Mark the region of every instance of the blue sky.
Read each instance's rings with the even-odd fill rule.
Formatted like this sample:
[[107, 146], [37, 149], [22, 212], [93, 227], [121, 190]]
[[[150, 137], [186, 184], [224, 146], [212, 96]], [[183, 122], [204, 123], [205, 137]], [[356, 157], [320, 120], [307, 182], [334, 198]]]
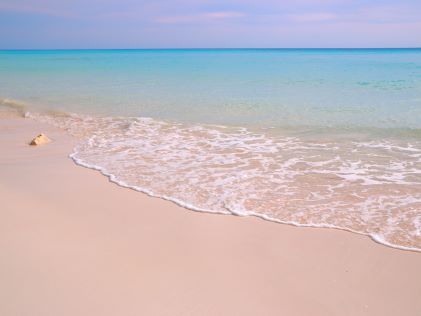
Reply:
[[0, 49], [27, 48], [118, 48], [247, 47], [421, 47], [421, 0], [241, 0], [65, 0], [0, 0]]

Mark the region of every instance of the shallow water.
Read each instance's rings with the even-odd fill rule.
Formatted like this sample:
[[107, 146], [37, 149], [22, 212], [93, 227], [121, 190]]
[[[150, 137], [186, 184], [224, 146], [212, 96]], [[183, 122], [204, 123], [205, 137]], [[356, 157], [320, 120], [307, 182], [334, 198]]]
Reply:
[[[190, 209], [241, 215], [254, 215], [280, 222], [306, 226], [334, 227], [365, 234], [384, 244], [405, 249], [421, 250], [421, 50], [181, 50], [153, 51], [66, 51], [0, 52], [0, 96], [16, 99], [26, 103], [30, 117], [57, 125], [80, 137], [81, 141], [71, 156], [79, 164], [100, 170], [119, 184], [174, 201]], [[6, 104], [22, 109], [23, 104], [4, 100]]]

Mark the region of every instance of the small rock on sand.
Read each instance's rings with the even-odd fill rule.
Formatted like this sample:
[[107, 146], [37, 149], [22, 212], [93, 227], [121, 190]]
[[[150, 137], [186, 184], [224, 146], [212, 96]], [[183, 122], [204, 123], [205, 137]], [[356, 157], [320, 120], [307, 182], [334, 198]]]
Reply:
[[30, 143], [30, 145], [36, 146], [46, 144], [52, 141], [44, 134], [40, 134], [34, 138]]

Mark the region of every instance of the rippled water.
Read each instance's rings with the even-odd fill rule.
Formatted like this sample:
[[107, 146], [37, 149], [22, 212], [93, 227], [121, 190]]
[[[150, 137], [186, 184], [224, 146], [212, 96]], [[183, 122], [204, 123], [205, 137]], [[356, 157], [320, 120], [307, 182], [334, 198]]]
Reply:
[[97, 169], [121, 185], [167, 199], [195, 210], [242, 215], [253, 215], [279, 222], [305, 226], [340, 228], [368, 235], [384, 244], [404, 249], [421, 250], [421, 50], [386, 50], [230, 51], [186, 51], [39, 52], [0, 53], [0, 71], [7, 72], [7, 76], [0, 76], [0, 95], [21, 100], [3, 99], [2, 103], [23, 112], [30, 111], [29, 117], [56, 125], [79, 137], [81, 141], [70, 156], [79, 164]]
[[58, 51], [0, 51], [0, 98], [10, 98], [25, 101], [38, 110], [54, 110], [91, 115], [145, 117], [186, 122], [242, 126], [289, 127], [303, 126], [308, 127], [352, 127], [356, 126], [386, 128], [421, 128], [421, 49], [363, 50], [269, 50], [245, 50], [118, 50]]

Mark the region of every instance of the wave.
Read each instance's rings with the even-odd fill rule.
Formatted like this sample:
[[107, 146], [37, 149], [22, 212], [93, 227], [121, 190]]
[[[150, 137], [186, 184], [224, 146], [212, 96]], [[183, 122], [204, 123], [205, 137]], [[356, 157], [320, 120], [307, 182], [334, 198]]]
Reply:
[[6, 98], [0, 98], [0, 112], [2, 112], [6, 114], [7, 115], [13, 116], [24, 117], [26, 113], [28, 107], [26, 103], [18, 100]]
[[299, 226], [336, 228], [366, 235], [385, 245], [406, 250], [421, 251], [421, 141], [416, 139], [385, 137], [372, 139], [325, 137], [319, 139], [285, 135], [282, 131], [278, 133], [271, 130], [251, 130], [240, 127], [214, 126], [161, 121], [150, 118], [106, 117], [92, 117], [66, 113], [50, 114], [30, 113], [31, 118], [49, 123], [65, 129], [81, 139], [70, 156], [78, 165], [98, 170], [119, 185], [172, 201], [191, 210], [243, 216], [255, 216], [271, 221]]

